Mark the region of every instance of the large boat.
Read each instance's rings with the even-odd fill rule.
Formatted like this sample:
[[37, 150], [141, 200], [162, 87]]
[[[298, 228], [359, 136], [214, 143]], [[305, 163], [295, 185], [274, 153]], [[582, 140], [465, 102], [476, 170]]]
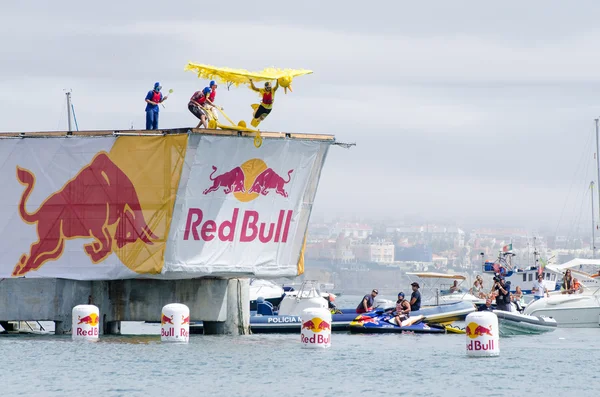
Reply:
[[578, 279], [582, 285], [582, 289], [573, 293], [564, 293], [557, 291], [550, 293], [550, 296], [530, 303], [525, 309], [524, 314], [539, 316], [544, 316], [554, 318], [557, 322], [558, 327], [581, 328], [596, 328], [600, 327], [600, 279], [597, 272], [587, 272], [583, 269], [590, 266], [595, 267], [600, 266], [600, 260], [580, 259], [574, 259], [562, 265], [547, 265], [546, 269], [558, 274], [562, 274], [563, 270], [570, 269], [573, 277]]
[[511, 259], [514, 254], [510, 252], [501, 252], [496, 262], [485, 262], [482, 266], [483, 273], [490, 274], [499, 274], [503, 276], [507, 282], [510, 281], [510, 292], [515, 292], [518, 285], [524, 294], [531, 294], [533, 285], [537, 279], [537, 275], [541, 272], [544, 277], [543, 284], [550, 291], [554, 291], [558, 289], [559, 275], [554, 272], [544, 269], [540, 270], [539, 266], [530, 266], [526, 267], [512, 266]]

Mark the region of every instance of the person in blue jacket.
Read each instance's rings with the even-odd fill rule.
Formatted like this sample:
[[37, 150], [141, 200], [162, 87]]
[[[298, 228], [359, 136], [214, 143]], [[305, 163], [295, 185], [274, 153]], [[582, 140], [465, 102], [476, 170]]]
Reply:
[[160, 92], [162, 87], [161, 87], [159, 82], [155, 82], [153, 90], [149, 91], [145, 99], [146, 104], [146, 130], [158, 130], [159, 112], [159, 107], [158, 105], [168, 99], [168, 95], [163, 97], [162, 93]]

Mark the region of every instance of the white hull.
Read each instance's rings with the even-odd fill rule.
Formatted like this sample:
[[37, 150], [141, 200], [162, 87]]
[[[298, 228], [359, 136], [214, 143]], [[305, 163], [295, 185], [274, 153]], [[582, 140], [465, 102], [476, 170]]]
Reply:
[[577, 294], [565, 295], [559, 294], [530, 303], [525, 310], [525, 314], [540, 316], [552, 317], [557, 321], [558, 327], [565, 328], [600, 328], [600, 297], [596, 295], [584, 294]]
[[557, 327], [557, 323], [555, 319], [526, 315], [514, 312], [509, 312], [494, 310], [494, 313], [498, 316], [499, 324], [499, 330], [500, 336], [506, 337], [504, 336], [528, 335], [545, 333], [554, 331]]

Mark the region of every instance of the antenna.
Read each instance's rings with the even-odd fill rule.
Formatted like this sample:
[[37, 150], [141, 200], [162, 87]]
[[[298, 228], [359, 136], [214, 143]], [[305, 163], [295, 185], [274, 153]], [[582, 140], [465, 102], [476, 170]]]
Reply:
[[72, 132], [71, 117], [72, 119], [71, 112], [72, 107], [71, 102], [71, 94], [72, 90], [71, 89], [67, 90], [69, 91], [65, 90], [67, 107], [68, 125], [68, 130], [67, 135], [72, 135]]

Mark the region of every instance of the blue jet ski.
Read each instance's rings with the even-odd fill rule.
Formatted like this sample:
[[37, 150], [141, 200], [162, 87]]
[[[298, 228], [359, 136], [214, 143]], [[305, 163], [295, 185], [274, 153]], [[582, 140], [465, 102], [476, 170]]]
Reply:
[[396, 324], [395, 316], [390, 311], [376, 310], [378, 311], [363, 314], [356, 317], [356, 319], [350, 323], [350, 332], [353, 333], [417, 333], [446, 333], [446, 328], [444, 325], [429, 323], [425, 323], [423, 315], [412, 316], [402, 322], [400, 326]]

